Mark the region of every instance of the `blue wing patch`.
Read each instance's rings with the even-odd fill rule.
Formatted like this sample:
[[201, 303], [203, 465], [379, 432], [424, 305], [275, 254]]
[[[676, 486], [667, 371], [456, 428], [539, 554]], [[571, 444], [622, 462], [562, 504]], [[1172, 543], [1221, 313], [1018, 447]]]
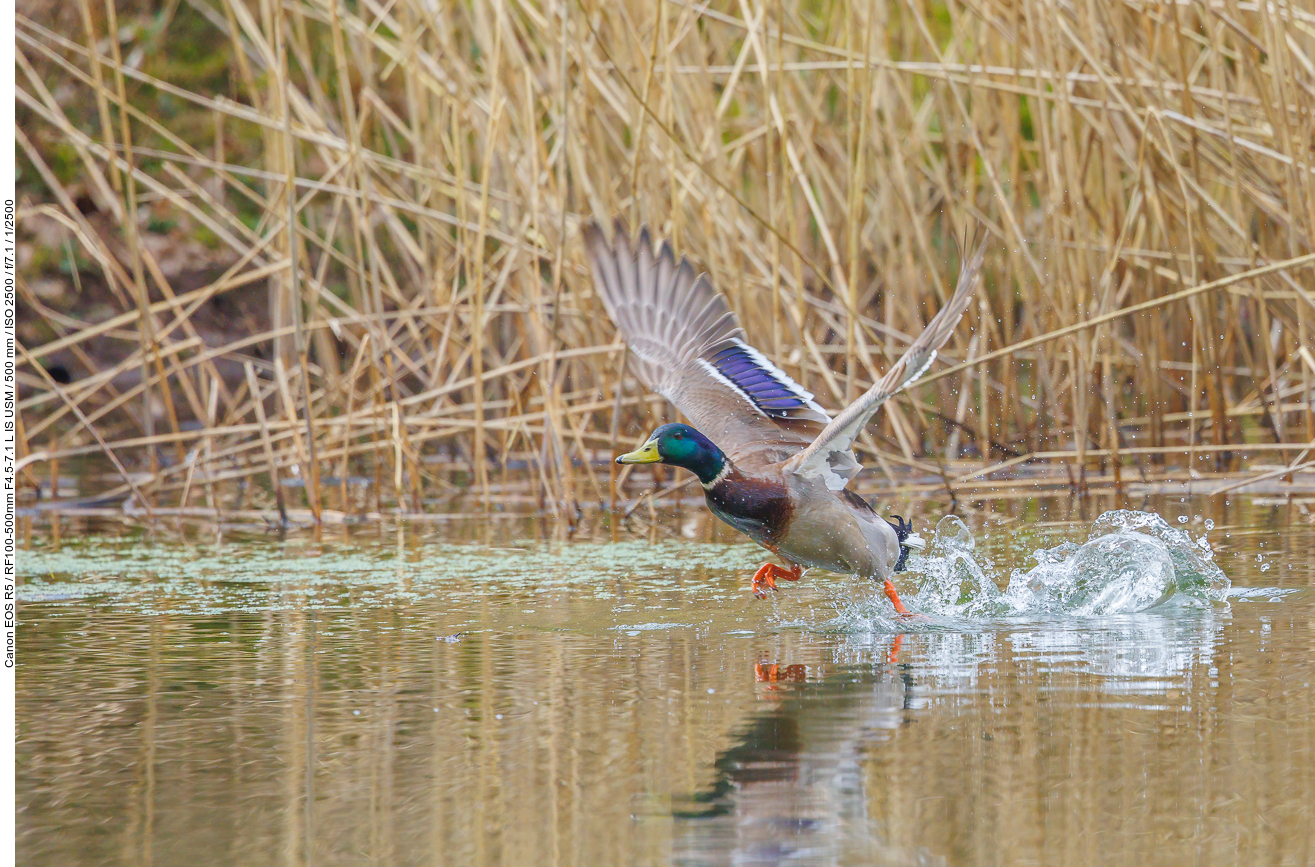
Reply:
[[719, 378], [738, 392], [769, 417], [780, 418], [814, 417], [814, 413], [818, 413], [830, 422], [830, 415], [813, 400], [814, 395], [801, 387], [754, 348], [735, 338], [731, 338], [716, 351], [699, 360]]

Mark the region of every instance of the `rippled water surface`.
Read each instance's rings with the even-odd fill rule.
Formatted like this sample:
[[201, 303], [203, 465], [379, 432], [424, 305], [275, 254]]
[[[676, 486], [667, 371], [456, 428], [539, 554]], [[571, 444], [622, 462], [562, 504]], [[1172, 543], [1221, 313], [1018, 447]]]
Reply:
[[[1227, 578], [1185, 577], [1183, 553], [1092, 526], [1112, 502], [988, 503], [946, 524], [899, 586], [922, 617], [898, 622], [873, 588], [816, 571], [762, 603], [746, 590], [759, 554], [688, 509], [648, 527], [586, 530], [584, 539], [553, 540], [554, 525], [505, 518], [342, 532], [337, 535], [117, 531], [37, 525], [21, 560], [17, 848], [21, 864], [1251, 864], [1315, 864], [1315, 502], [1167, 499], [1117, 505], [1159, 515]], [[918, 527], [928, 538], [945, 509], [924, 504]]]

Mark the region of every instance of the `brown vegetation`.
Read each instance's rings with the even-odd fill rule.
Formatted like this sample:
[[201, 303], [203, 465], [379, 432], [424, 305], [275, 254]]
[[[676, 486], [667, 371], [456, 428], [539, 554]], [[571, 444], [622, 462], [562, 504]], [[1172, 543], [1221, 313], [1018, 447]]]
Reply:
[[521, 460], [551, 508], [614, 499], [615, 468], [601, 462], [669, 412], [621, 372], [624, 352], [588, 281], [577, 227], [585, 216], [619, 213], [650, 224], [715, 275], [757, 346], [834, 408], [872, 382], [938, 308], [959, 266], [954, 236], [981, 224], [992, 238], [980, 300], [926, 382], [888, 407], [861, 446], [882, 479], [968, 490], [1025, 470], [1079, 485], [1204, 474], [1277, 474], [1311, 463], [1315, 309], [1315, 15], [1287, 3], [923, 2], [651, 2], [445, 3], [436, 18], [421, 1], [181, 0], [116, 8], [87, 1], [18, 15], [18, 98], [22, 242], [21, 421], [29, 482], [50, 462], [102, 454], [147, 509], [220, 509], [243, 478], [280, 492], [296, 476], [316, 517], [363, 507], [347, 479], [369, 477], [369, 505], [412, 510], [466, 488], [504, 499], [507, 474]]

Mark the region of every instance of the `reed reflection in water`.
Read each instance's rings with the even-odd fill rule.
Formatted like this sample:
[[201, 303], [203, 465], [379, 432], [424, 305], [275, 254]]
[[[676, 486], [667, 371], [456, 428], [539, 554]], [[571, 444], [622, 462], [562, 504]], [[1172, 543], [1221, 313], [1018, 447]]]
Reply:
[[[265, 609], [209, 611], [171, 596], [162, 573], [153, 606], [112, 593], [30, 601], [23, 609], [19, 687], [19, 853], [22, 864], [266, 864], [717, 864], [1312, 863], [1315, 793], [1315, 591], [1315, 571], [1294, 553], [1315, 546], [1310, 526], [1288, 525], [1260, 537], [1238, 531], [1223, 563], [1240, 592], [1227, 605], [1205, 610], [1168, 608], [1104, 619], [1001, 621], [953, 632], [823, 632], [826, 581], [802, 582], [789, 599], [758, 606], [743, 594], [742, 573], [711, 568], [667, 590], [621, 572], [539, 590], [510, 586], [471, 593], [451, 574], [451, 595], [422, 583], [405, 605], [351, 584], [331, 606], [312, 608], [274, 577]], [[1256, 539], [1289, 547], [1284, 569], [1259, 572]], [[800, 616], [817, 617], [813, 627], [788, 624]]]

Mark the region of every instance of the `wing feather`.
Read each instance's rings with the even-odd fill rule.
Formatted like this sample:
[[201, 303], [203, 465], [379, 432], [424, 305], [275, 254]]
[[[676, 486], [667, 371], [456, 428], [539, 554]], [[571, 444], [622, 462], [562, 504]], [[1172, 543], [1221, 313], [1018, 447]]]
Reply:
[[706, 274], [697, 274], [686, 259], [677, 260], [666, 241], [655, 252], [648, 228], [642, 228], [634, 244], [626, 225], [618, 219], [611, 241], [595, 221], [584, 224], [584, 237], [596, 291], [629, 345], [636, 374], [648, 387], [670, 400], [695, 426], [719, 445], [734, 460], [782, 461], [804, 447], [831, 419], [810, 394], [743, 340], [743, 332], [725, 297], [717, 292]]
[[972, 298], [977, 276], [984, 258], [985, 246], [984, 241], [961, 270], [954, 293], [946, 306], [942, 308], [886, 375], [830, 422], [810, 445], [789, 460], [786, 469], [797, 474], [821, 476], [831, 490], [843, 488], [851, 477], [835, 470], [836, 455], [851, 454], [852, 444], [868, 421], [885, 401], [920, 378], [934, 360], [937, 352], [953, 332]]
[[634, 243], [624, 221], [617, 219], [611, 240], [597, 222], [590, 220], [582, 227], [595, 287], [607, 311], [626, 339], [637, 376], [650, 388], [668, 399], [699, 429], [725, 450], [732, 460], [785, 461], [787, 471], [821, 477], [831, 489], [841, 489], [862, 469], [852, 453], [852, 444], [866, 423], [887, 399], [915, 382], [928, 368], [957, 325], [969, 303], [986, 248], [981, 244], [961, 271], [951, 299], [881, 380], [833, 420], [809, 393], [743, 339], [744, 333], [724, 296], [717, 292], [706, 274], [697, 274], [687, 259], [677, 261], [668, 241], [654, 249], [649, 228], [643, 227]]

